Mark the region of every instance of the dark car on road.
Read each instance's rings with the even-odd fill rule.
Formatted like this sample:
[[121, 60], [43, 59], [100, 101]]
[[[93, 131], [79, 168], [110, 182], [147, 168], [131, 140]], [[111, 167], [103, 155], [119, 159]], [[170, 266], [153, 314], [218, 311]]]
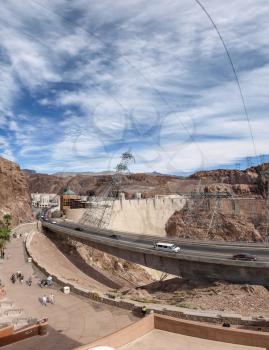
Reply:
[[76, 227], [75, 230], [79, 231], [83, 231], [82, 228], [78, 227]]
[[257, 260], [256, 256], [246, 253], [241, 253], [233, 255], [233, 260], [237, 260], [250, 261], [255, 261]]
[[109, 237], [115, 239], [120, 239], [120, 236], [116, 235], [117, 234], [113, 234]]

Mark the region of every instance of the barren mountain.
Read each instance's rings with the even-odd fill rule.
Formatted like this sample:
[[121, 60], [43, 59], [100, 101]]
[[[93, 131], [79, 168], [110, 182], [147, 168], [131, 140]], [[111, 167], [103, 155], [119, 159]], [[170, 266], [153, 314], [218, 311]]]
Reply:
[[[107, 188], [112, 185], [113, 179], [113, 175], [92, 175], [60, 176], [41, 174], [28, 174], [28, 180], [31, 193], [38, 192], [57, 193], [61, 194], [67, 188], [69, 188], [79, 195], [101, 195], [106, 192]], [[141, 173], [136, 174], [120, 175], [120, 183], [121, 181], [120, 191], [125, 192], [127, 197], [131, 197], [136, 192], [140, 192], [144, 198], [152, 197], [156, 194], [165, 194], [174, 193], [174, 187], [181, 183], [176, 177], [166, 176], [158, 176]], [[173, 188], [169, 188], [171, 184], [174, 184]]]
[[61, 189], [64, 189], [66, 182], [66, 178], [54, 176], [54, 175], [41, 174], [37, 173], [29, 173], [25, 176], [27, 176], [29, 185], [30, 193], [60, 193]]
[[18, 165], [1, 157], [0, 158], [0, 217], [6, 213], [10, 213], [12, 216], [12, 224], [14, 225], [31, 219], [32, 215], [31, 204], [29, 189], [26, 176], [20, 169]]
[[[181, 178], [174, 176], [139, 173], [120, 176], [120, 190], [126, 193], [127, 197], [131, 197], [136, 192], [140, 192], [144, 198], [152, 197], [156, 194], [185, 193], [200, 192], [225, 192], [237, 196], [247, 196], [266, 197], [268, 181], [265, 176], [269, 171], [269, 164], [262, 165], [244, 170], [219, 170], [198, 172], [187, 178]], [[113, 183], [113, 175], [84, 175], [60, 176], [41, 174], [32, 174], [28, 174], [30, 192], [62, 193], [67, 186], [76, 193], [82, 195], [100, 195], [106, 192], [107, 187]]]

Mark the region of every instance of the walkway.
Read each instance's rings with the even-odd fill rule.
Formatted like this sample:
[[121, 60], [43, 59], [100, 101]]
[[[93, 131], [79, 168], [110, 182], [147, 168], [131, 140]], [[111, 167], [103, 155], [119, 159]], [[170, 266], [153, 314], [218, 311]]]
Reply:
[[[73, 264], [71, 260], [72, 256], [68, 259], [56, 246], [53, 242], [44, 235], [38, 232], [32, 236], [30, 247], [31, 251], [30, 255], [32, 256], [35, 261], [38, 261], [39, 265], [43, 267], [47, 271], [51, 272], [52, 275], [56, 269], [58, 278], [68, 284], [69, 282], [90, 291], [100, 291], [104, 292], [115, 287], [104, 275], [99, 272], [88, 266], [87, 274], [82, 271], [83, 266], [81, 266], [81, 269]], [[110, 288], [108, 287], [109, 283], [110, 282]], [[90, 277], [92, 276], [96, 278]]]
[[[45, 307], [40, 304], [39, 299], [44, 293], [49, 294], [52, 289], [42, 289], [38, 286], [38, 282], [42, 276], [31, 263], [28, 263], [25, 255], [22, 238], [19, 238], [11, 240], [7, 247], [6, 255], [10, 254], [10, 258], [5, 260], [0, 266], [0, 276], [5, 285], [8, 299], [13, 301], [18, 308], [22, 308], [27, 316], [39, 319], [48, 316], [50, 328], [49, 335], [44, 337], [37, 337], [11, 345], [2, 348], [21, 350], [25, 349], [30, 350], [35, 349], [44, 350], [55, 349], [60, 350], [65, 349], [71, 349], [81, 344], [87, 343], [95, 339], [115, 331], [135, 320], [134, 316], [130, 312], [106, 305], [95, 303], [84, 298], [73, 295], [64, 295], [57, 287], [52, 291], [55, 296], [56, 304]], [[18, 281], [14, 286], [9, 279], [12, 273], [20, 270], [26, 279], [31, 275], [33, 279], [33, 283], [31, 287], [24, 284], [20, 285]], [[51, 261], [52, 264], [57, 262]]]
[[138, 350], [142, 349], [145, 350], [164, 350], [162, 349], [177, 350], [181, 349], [184, 350], [263, 350], [262, 348], [239, 345], [215, 341], [187, 336], [180, 334], [173, 333], [155, 329], [149, 333], [124, 346], [119, 348], [121, 350]]

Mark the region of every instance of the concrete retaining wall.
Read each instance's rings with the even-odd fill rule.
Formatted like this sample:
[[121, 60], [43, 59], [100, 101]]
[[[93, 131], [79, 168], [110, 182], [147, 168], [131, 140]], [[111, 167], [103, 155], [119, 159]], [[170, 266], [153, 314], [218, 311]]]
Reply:
[[23, 328], [16, 331], [14, 331], [14, 327], [12, 326], [8, 326], [3, 329], [0, 330], [0, 347], [20, 341], [34, 336], [41, 335], [46, 335], [48, 330], [48, 324], [46, 321], [42, 323], [37, 323]]
[[160, 316], [156, 315], [154, 323], [156, 329], [164, 330], [165, 331], [199, 338], [227, 343], [243, 345], [248, 346], [259, 347], [269, 349], [269, 334], [260, 332], [243, 330], [239, 329], [232, 329], [222, 328], [215, 326], [189, 321], [175, 319], [170, 317]]

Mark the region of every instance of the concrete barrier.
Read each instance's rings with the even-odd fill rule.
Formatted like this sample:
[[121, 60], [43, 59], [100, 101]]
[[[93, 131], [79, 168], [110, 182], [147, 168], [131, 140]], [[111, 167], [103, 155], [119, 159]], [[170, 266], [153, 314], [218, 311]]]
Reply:
[[1, 329], [0, 330], [0, 347], [17, 342], [18, 341], [22, 340], [38, 335], [46, 335], [48, 330], [48, 325], [47, 321], [43, 321], [45, 322], [38, 323], [24, 327], [15, 331], [14, 330], [14, 326], [8, 326]]
[[251, 331], [233, 328], [227, 328], [190, 321], [183, 320], [179, 320], [171, 317], [155, 315], [154, 322], [155, 328], [166, 331], [180, 334], [204, 339], [228, 343], [235, 344], [264, 348], [269, 349], [269, 333]]

